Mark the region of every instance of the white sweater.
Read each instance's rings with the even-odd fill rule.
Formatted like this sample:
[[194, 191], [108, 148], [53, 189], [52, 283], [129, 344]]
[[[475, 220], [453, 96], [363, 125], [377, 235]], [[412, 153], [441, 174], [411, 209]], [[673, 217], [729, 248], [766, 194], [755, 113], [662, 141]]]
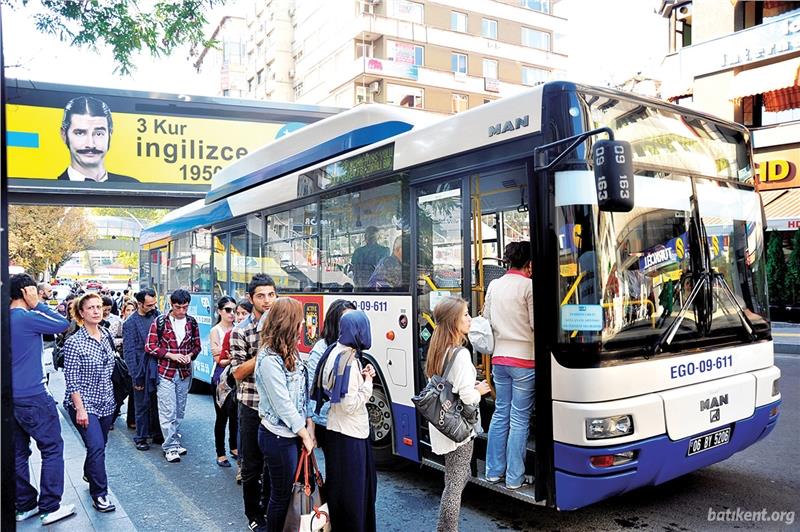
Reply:
[[[459, 394], [460, 399], [466, 404], [477, 405], [480, 401], [481, 395], [475, 388], [477, 374], [468, 350], [462, 347], [455, 353], [456, 358], [449, 372], [448, 379], [453, 385], [453, 391]], [[432, 451], [438, 455], [448, 454], [469, 441], [470, 437], [458, 444], [444, 435], [429, 423], [430, 436]], [[476, 427], [481, 427], [479, 422]]]
[[534, 360], [534, 334], [532, 282], [530, 278], [514, 273], [508, 273], [503, 276], [490, 282], [485, 301], [483, 316], [490, 321], [494, 335], [495, 344], [493, 356], [515, 358], [526, 360]]
[[[364, 439], [369, 438], [369, 418], [366, 406], [372, 394], [373, 388], [372, 381], [366, 381], [361, 374], [360, 364], [355, 359], [350, 362], [350, 367], [348, 387], [346, 394], [339, 403], [330, 403], [331, 405], [328, 417], [327, 429], [355, 438]], [[330, 354], [326, 362], [323, 375], [325, 379], [332, 383], [333, 373], [335, 369], [337, 355], [344, 350], [353, 349], [346, 346], [337, 346]]]

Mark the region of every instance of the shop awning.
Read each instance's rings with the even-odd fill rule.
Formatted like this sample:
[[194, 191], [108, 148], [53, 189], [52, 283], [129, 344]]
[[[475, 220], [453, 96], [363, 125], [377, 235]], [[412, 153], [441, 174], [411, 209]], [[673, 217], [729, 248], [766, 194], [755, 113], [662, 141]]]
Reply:
[[[800, 189], [790, 189], [788, 190], [781, 190], [761, 192], [766, 217], [768, 221], [768, 228], [779, 229], [800, 228]], [[786, 224], [787, 221], [794, 221], [794, 224]]]
[[759, 94], [763, 94], [764, 104], [767, 111], [773, 112], [800, 107], [800, 57], [769, 65], [740, 72], [733, 77], [731, 99], [736, 99]]

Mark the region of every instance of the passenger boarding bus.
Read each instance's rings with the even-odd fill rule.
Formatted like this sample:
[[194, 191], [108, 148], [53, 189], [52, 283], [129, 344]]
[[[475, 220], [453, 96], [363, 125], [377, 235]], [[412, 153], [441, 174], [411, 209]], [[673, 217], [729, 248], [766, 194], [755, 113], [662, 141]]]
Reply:
[[[306, 312], [300, 350], [307, 353], [319, 337], [327, 307], [339, 297], [353, 301], [371, 319], [373, 344], [366, 357], [379, 373], [369, 406], [372, 440], [379, 463], [400, 457], [441, 469], [444, 460], [431, 452], [427, 427], [410, 400], [425, 384], [424, 363], [433, 328], [432, 310], [440, 299], [452, 294], [468, 300], [473, 317], [481, 311], [488, 283], [506, 272], [501, 250], [511, 241], [531, 241], [533, 262], [536, 386], [526, 465], [532, 484], [513, 491], [484, 480], [485, 435], [476, 440], [472, 482], [526, 501], [569, 511], [645, 485], [655, 485], [725, 459], [768, 435], [778, 421], [780, 371], [774, 366], [767, 298], [763, 210], [755, 187], [749, 132], [743, 127], [656, 100], [565, 82], [552, 82], [434, 122], [409, 109], [367, 104], [310, 125], [257, 151], [216, 174], [207, 198], [172, 214], [142, 234], [142, 279], [155, 278], [167, 292], [188, 278], [188, 287], [210, 289], [198, 304], [210, 307], [224, 293], [243, 299], [248, 278], [261, 271], [274, 277], [280, 295], [298, 298]], [[374, 282], [374, 265], [356, 251], [368, 243], [396, 264], [389, 281]], [[473, 354], [480, 379], [491, 377], [491, 356]], [[481, 404], [483, 430], [487, 429], [494, 408], [491, 394]], [[209, 375], [211, 360], [202, 356], [195, 364], [198, 375]], [[615, 159], [624, 175], [608, 174]]]

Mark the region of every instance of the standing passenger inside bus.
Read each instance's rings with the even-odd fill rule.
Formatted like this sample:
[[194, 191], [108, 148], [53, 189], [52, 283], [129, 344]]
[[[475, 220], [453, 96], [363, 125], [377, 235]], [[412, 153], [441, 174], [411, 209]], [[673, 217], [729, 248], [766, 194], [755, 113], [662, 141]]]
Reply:
[[351, 261], [353, 268], [353, 278], [356, 287], [366, 287], [379, 262], [385, 257], [389, 256], [389, 249], [377, 243], [379, 230], [374, 226], [368, 226], [364, 232], [365, 245], [358, 248], [354, 251]]
[[504, 276], [491, 282], [488, 287], [483, 314], [491, 323], [495, 341], [494, 352], [492, 358], [492, 372], [496, 393], [495, 410], [490, 423], [486, 459], [486, 478], [489, 482], [498, 483], [505, 477], [505, 486], [510, 489], [518, 489], [525, 481], [525, 459], [530, 417], [534, 406], [534, 378], [535, 374], [531, 251], [529, 241], [509, 243], [505, 249], [505, 258], [511, 267]]
[[362, 352], [371, 347], [371, 333], [369, 320], [363, 311], [352, 311], [343, 315], [340, 321], [340, 332], [336, 348], [330, 353], [324, 366], [323, 375], [325, 389], [329, 391], [331, 405], [328, 418], [326, 450], [325, 449], [329, 511], [333, 530], [344, 530], [352, 532], [374, 532], [376, 528], [375, 502], [376, 498], [377, 478], [369, 436], [370, 430], [369, 414], [366, 406], [372, 394], [373, 382], [376, 372], [371, 364], [362, 365]]
[[402, 251], [403, 245], [402, 236], [397, 236], [394, 242], [392, 254], [385, 257], [379, 262], [369, 279], [367, 286], [374, 288], [394, 288], [402, 286], [403, 282], [402, 271]]

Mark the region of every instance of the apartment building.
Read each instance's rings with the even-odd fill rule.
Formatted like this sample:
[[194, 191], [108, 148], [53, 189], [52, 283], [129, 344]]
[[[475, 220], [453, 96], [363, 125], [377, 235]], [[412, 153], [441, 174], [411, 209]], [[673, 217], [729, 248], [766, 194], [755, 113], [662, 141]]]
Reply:
[[209, 76], [213, 76], [214, 86], [218, 87], [219, 96], [242, 97], [247, 97], [245, 42], [245, 18], [238, 16], [223, 16], [209, 38], [219, 44], [215, 48], [205, 47], [194, 64], [198, 71], [202, 69]]
[[665, 58], [662, 74], [662, 97], [748, 126], [752, 132], [752, 142], [757, 169], [758, 186], [765, 208], [769, 228], [785, 232], [786, 238], [800, 227], [800, 129], [800, 2], [785, 1], [697, 0], [693, 1], [661, 0], [659, 12], [670, 21], [669, 39], [671, 53]]
[[563, 77], [568, 59], [560, 47], [567, 20], [556, 15], [558, 0], [472, 0], [467, 2], [452, 0], [423, 1], [401, 0], [259, 0], [251, 3], [246, 10], [242, 34], [244, 38], [245, 90], [242, 97], [344, 107], [374, 102], [403, 106], [444, 114], [462, 111], [548, 80]]

